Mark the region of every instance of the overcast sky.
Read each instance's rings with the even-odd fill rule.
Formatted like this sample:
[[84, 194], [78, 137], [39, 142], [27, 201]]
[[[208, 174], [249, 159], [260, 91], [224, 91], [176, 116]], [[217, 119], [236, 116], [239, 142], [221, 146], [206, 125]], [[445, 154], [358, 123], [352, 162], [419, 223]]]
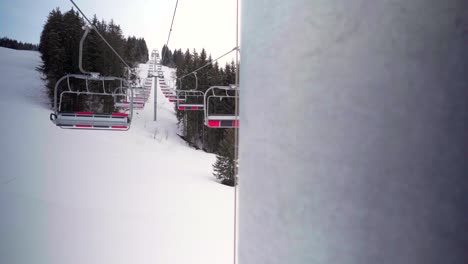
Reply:
[[[170, 49], [179, 48], [185, 49], [187, 48], [200, 50], [204, 48], [215, 58], [221, 55], [235, 47], [236, 11], [236, 0], [179, 0], [177, 11], [169, 44]], [[120, 25], [125, 35], [132, 35], [145, 38], [149, 49], [156, 48], [160, 49], [166, 41], [175, 5], [176, 0], [133, 0], [129, 1], [117, 0], [75, 0], [87, 17], [91, 17], [95, 14], [100, 18], [108, 21], [112, 19]], [[49, 12], [57, 6], [63, 11], [69, 10], [73, 5], [67, 0], [0, 0], [0, 36], [4, 36], [25, 42], [38, 43], [41, 31]]]

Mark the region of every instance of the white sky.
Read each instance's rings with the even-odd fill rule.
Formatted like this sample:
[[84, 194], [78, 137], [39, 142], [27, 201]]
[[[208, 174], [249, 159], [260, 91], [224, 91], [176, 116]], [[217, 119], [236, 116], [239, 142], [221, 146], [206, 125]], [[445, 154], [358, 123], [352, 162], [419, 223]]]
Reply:
[[[179, 0], [169, 46], [171, 50], [181, 48], [184, 52], [187, 48], [200, 50], [204, 48], [215, 58], [221, 55], [235, 47], [236, 13], [236, 0]], [[101, 19], [108, 21], [112, 19], [120, 25], [125, 35], [132, 35], [145, 38], [149, 49], [156, 48], [160, 50], [162, 46], [166, 41], [176, 1], [177, 0], [74, 0], [89, 18], [95, 14]], [[53, 8], [58, 7], [63, 11], [68, 11], [73, 5], [67, 0], [37, 0], [32, 2], [28, 0], [18, 0], [14, 1], [0, 0], [0, 6], [4, 13], [0, 33], [6, 36], [27, 42], [38, 43], [41, 30], [48, 14]], [[235, 56], [232, 52], [232, 56], [221, 62], [229, 61]]]
[[[169, 43], [171, 50], [180, 48], [184, 51], [188, 48], [196, 48], [199, 53], [203, 47], [215, 58], [236, 47], [236, 0], [179, 0], [173, 27]], [[160, 50], [163, 44], [166, 43], [176, 0], [134, 0], [130, 1], [116, 0], [103, 0], [99, 1], [80, 0], [76, 2], [85, 13], [90, 15], [95, 13], [100, 17], [108, 21], [112, 18], [120, 25], [126, 35], [130, 34], [145, 38], [149, 49], [156, 48]], [[235, 53], [230, 56], [220, 62], [230, 61], [234, 57]]]

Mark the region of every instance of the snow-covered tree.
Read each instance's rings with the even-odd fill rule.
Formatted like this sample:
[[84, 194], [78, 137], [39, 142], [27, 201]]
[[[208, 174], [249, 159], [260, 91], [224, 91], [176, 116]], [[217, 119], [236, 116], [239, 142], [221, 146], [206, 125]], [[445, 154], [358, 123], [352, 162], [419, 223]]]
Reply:
[[214, 171], [214, 176], [223, 184], [231, 186], [235, 186], [237, 180], [236, 175], [236, 171], [237, 161], [235, 157], [235, 133], [234, 129], [226, 129], [224, 135], [224, 139], [220, 143], [219, 150], [217, 155], [215, 164], [213, 165]]

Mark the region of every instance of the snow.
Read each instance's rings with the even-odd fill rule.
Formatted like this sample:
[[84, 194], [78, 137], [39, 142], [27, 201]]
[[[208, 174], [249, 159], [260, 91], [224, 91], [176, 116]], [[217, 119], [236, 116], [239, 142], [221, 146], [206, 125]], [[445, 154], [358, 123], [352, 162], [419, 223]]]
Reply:
[[[43, 84], [35, 68], [41, 63], [39, 53], [0, 48], [0, 72], [1, 84], [0, 111], [2, 115], [0, 145], [0, 263], [34, 263], [38, 264], [69, 263], [185, 263], [228, 263], [232, 261], [234, 189], [213, 181], [212, 168], [216, 156], [189, 147], [178, 136], [173, 103], [169, 103], [158, 88], [158, 122], [153, 122], [153, 93], [143, 111], [135, 111], [131, 129], [127, 131], [100, 131], [60, 129], [49, 121], [50, 108], [44, 95]], [[140, 77], [145, 77], [149, 65], [143, 63], [139, 68]], [[173, 69], [162, 67], [166, 78], [171, 78]]]

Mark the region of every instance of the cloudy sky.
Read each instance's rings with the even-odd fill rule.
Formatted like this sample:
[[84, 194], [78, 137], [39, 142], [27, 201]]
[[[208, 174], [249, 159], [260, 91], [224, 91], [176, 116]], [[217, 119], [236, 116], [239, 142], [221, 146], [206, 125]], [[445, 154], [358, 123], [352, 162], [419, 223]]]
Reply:
[[[174, 24], [169, 45], [171, 49], [180, 48], [184, 50], [188, 48], [200, 50], [204, 48], [215, 58], [221, 55], [235, 47], [236, 11], [236, 0], [179, 0]], [[107, 21], [113, 20], [120, 25], [125, 35], [132, 35], [145, 38], [150, 49], [155, 48], [160, 49], [166, 41], [175, 5], [176, 0], [133, 0], [129, 1], [117, 0], [74, 0], [88, 17], [95, 15]], [[0, 0], [0, 37], [4, 36], [25, 42], [38, 43], [41, 31], [49, 12], [57, 6], [63, 11], [69, 10], [73, 5], [67, 0]]]

